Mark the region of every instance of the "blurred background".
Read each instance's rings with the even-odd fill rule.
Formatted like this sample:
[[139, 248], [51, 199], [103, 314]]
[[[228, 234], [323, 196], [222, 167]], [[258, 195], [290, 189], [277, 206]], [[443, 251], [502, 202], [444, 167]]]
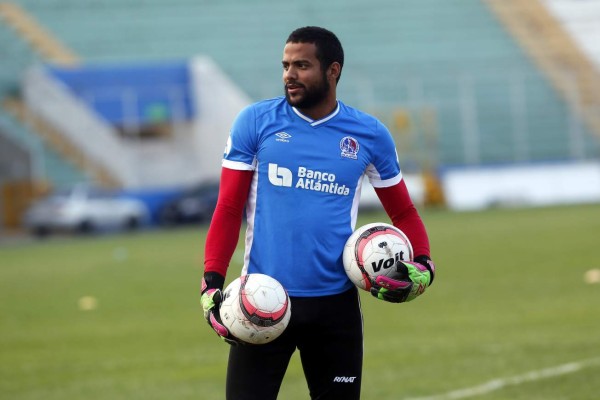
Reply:
[[[600, 391], [600, 254], [597, 250], [600, 227], [600, 0], [307, 0], [292, 2], [269, 0], [0, 0], [0, 399], [130, 399], [222, 399], [228, 349], [205, 324], [198, 299], [206, 232], [216, 201], [222, 154], [234, 115], [251, 102], [282, 95], [281, 56], [287, 35], [298, 26], [320, 25], [336, 32], [345, 47], [346, 61], [337, 94], [342, 101], [381, 118], [393, 134], [408, 188], [425, 222], [438, 270], [435, 283], [420, 300], [399, 306], [380, 302], [362, 292], [365, 340], [363, 398], [368, 399], [598, 400]], [[294, 355], [282, 386], [281, 400], [309, 398], [298, 354]], [[357, 225], [388, 220], [371, 188], [365, 186]], [[243, 262], [242, 237], [226, 279], [238, 277]], [[76, 232], [41, 241], [57, 231]], [[98, 231], [127, 233], [90, 236]]]
[[[179, 199], [191, 191], [206, 193], [199, 186], [218, 186], [221, 154], [233, 118], [246, 103], [282, 94], [280, 58], [286, 37], [296, 27], [321, 24], [335, 32], [344, 44], [347, 59], [339, 89], [339, 98], [380, 118], [394, 134], [406, 179], [417, 203], [463, 210], [501, 206], [589, 202], [600, 201], [600, 2], [596, 0], [472, 0], [306, 1], [291, 4], [267, 0], [218, 2], [207, 0], [21, 0], [0, 3], [0, 229], [5, 233], [23, 228], [26, 212], [36, 200], [50, 193], [80, 185], [109, 189], [113, 196], [135, 198], [147, 207], [147, 224], [187, 220], [172, 213], [192, 214], [190, 220], [207, 220], [196, 208], [210, 209], [210, 201], [201, 196], [200, 205]], [[374, 205], [372, 193], [366, 191], [363, 206]]]

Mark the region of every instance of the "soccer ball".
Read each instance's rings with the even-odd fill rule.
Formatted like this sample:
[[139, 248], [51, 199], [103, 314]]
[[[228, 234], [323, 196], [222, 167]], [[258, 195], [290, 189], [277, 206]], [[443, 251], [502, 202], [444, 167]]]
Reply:
[[385, 275], [391, 278], [401, 278], [395, 264], [399, 261], [412, 261], [414, 256], [411, 244], [406, 235], [399, 229], [389, 224], [379, 222], [365, 225], [356, 229], [346, 242], [343, 253], [343, 262], [346, 273], [352, 282], [361, 289], [369, 291], [371, 287], [371, 280], [380, 275]]
[[223, 291], [223, 300], [220, 306], [220, 315], [222, 322], [232, 335], [244, 342], [251, 344], [262, 344], [270, 342], [280, 336], [288, 325], [291, 315], [291, 306], [289, 297], [285, 289], [275, 278], [262, 274], [255, 273], [241, 276], [230, 283]]

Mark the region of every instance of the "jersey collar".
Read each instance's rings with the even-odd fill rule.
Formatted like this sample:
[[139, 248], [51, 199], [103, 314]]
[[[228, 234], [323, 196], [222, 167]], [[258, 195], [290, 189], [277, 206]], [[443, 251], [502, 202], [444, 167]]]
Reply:
[[295, 114], [297, 115], [304, 120], [308, 122], [311, 126], [315, 127], [328, 121], [333, 118], [339, 113], [340, 109], [339, 101], [338, 103], [336, 100], [336, 107], [334, 111], [325, 117], [321, 119], [317, 120], [313, 120], [313, 119], [301, 113], [297, 108], [293, 107], [292, 108]]

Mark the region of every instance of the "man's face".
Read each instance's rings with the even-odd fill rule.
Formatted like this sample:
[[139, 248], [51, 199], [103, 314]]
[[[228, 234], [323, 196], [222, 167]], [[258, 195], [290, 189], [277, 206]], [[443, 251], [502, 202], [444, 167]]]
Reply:
[[284, 48], [282, 64], [283, 68], [283, 76], [285, 96], [289, 104], [299, 109], [310, 109], [324, 100], [330, 89], [330, 85], [326, 78], [326, 72], [322, 70], [319, 60], [316, 57], [316, 48], [315, 44], [309, 43], [287, 43]]

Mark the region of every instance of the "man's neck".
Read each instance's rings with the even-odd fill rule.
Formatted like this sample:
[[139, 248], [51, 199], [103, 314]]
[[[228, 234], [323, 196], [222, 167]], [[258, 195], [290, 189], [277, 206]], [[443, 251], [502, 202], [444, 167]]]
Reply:
[[325, 117], [334, 112], [337, 107], [337, 100], [334, 95], [334, 98], [329, 98], [318, 104], [312, 107], [308, 108], [297, 108], [302, 114], [316, 121], [321, 119]]

